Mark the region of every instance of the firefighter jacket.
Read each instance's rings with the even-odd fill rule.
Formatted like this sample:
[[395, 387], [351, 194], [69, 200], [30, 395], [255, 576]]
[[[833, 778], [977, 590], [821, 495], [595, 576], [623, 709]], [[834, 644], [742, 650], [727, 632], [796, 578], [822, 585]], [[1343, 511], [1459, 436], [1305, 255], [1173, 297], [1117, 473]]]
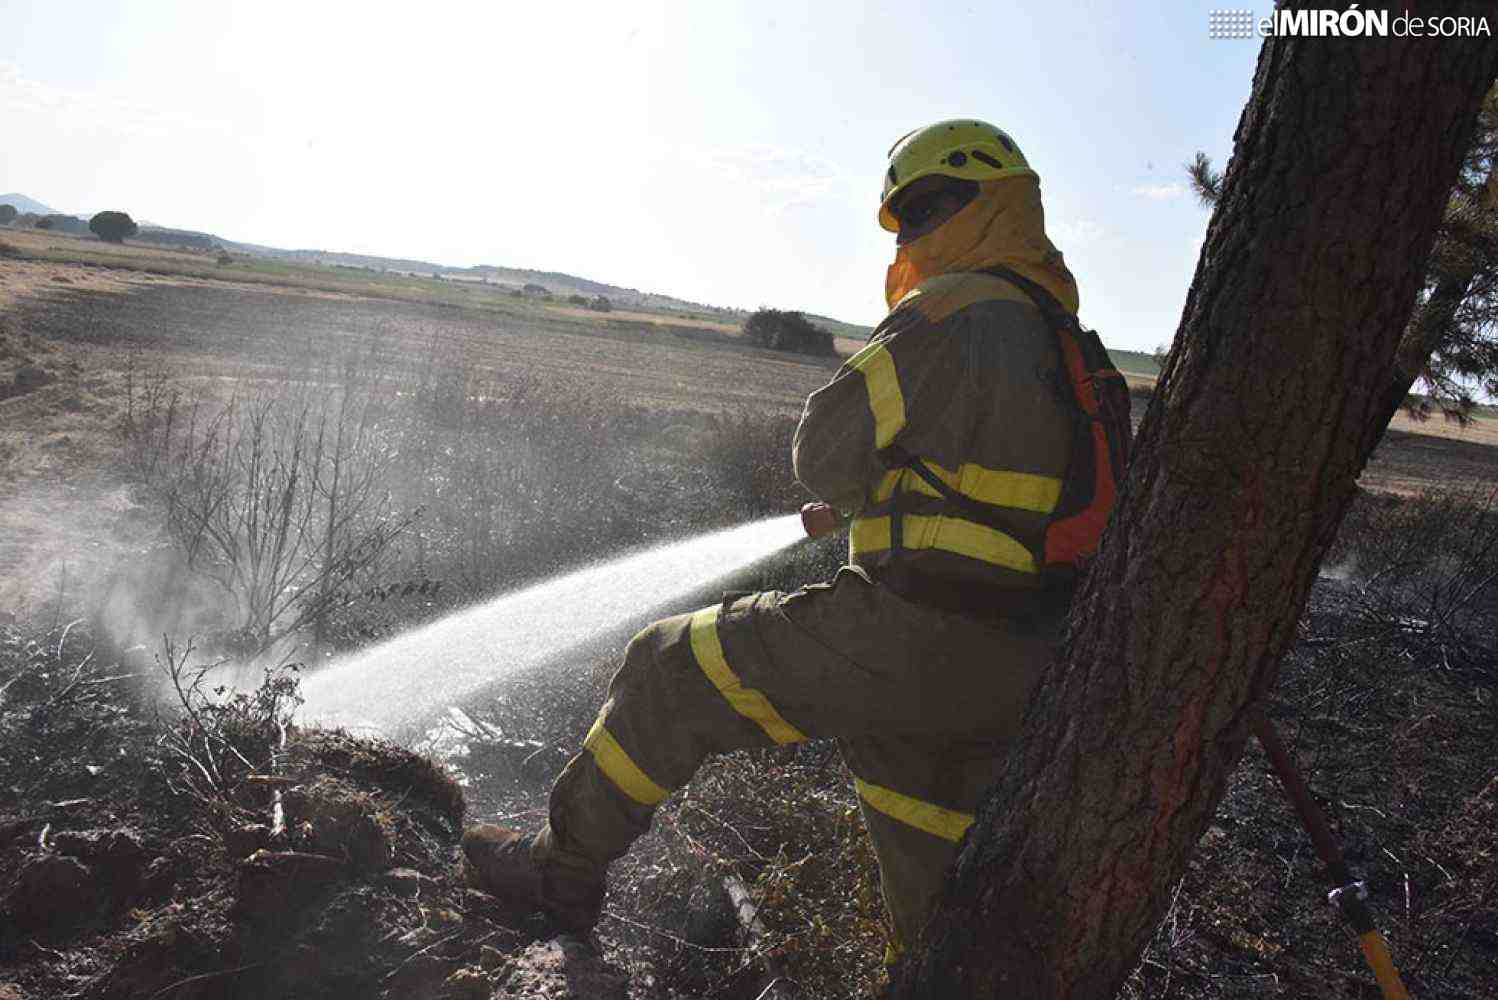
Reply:
[[[895, 560], [922, 573], [952, 580], [1017, 588], [1039, 588], [1041, 555], [1020, 539], [1038, 535], [1058, 502], [1071, 446], [1074, 414], [1054, 335], [1029, 297], [1012, 283], [976, 270], [1001, 263], [1044, 285], [1069, 311], [1076, 308], [1075, 282], [1044, 234], [1038, 187], [1032, 177], [986, 181], [979, 196], [936, 231], [903, 247], [891, 275], [891, 293], [900, 296], [863, 349], [843, 364], [831, 382], [808, 398], [792, 449], [796, 476], [815, 496], [850, 515], [850, 561], [876, 577]], [[915, 456], [959, 494], [1002, 509], [1015, 531], [972, 521], [901, 461]]]

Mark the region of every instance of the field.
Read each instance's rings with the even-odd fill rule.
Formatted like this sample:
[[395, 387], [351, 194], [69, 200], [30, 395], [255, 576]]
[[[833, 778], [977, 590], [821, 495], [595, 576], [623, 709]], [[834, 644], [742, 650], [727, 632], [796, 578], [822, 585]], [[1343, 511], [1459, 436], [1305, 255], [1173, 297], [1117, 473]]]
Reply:
[[[638, 445], [657, 458], [667, 451], [686, 464], [726, 422], [762, 420], [766, 431], [798, 415], [806, 394], [829, 378], [835, 361], [777, 354], [752, 348], [726, 329], [689, 325], [677, 316], [610, 316], [496, 298], [497, 306], [452, 307], [440, 301], [376, 299], [312, 285], [321, 269], [292, 286], [215, 278], [50, 262], [2, 260], [0, 294], [7, 303], [8, 356], [0, 359], [0, 381], [8, 385], [24, 362], [35, 361], [62, 377], [31, 392], [1, 400], [0, 467], [8, 477], [0, 518], [7, 528], [0, 545], [3, 562], [19, 569], [0, 580], [0, 607], [36, 601], [70, 572], [76, 586], [118, 553], [99, 521], [135, 510], [118, 479], [101, 478], [131, 389], [148, 371], [167, 373], [178, 391], [206, 399], [338, 381], [342, 366], [354, 355], [397, 393], [412, 392], [420, 381], [458, 378], [493, 397], [559, 398], [617, 426], [619, 441], [610, 449], [605, 429], [593, 428], [600, 469], [616, 467], [625, 484], [649, 479], [642, 464], [630, 469], [625, 452]], [[147, 250], [137, 255], [158, 270], [195, 255]], [[662, 504], [661, 526], [683, 521], [652, 488], [649, 501]], [[600, 476], [586, 486], [604, 490], [603, 507], [620, 492]], [[94, 528], [86, 542], [77, 533], [85, 521]], [[427, 282], [439, 297], [451, 282]]]
[[[488, 983], [512, 971], [534, 928], [476, 905], [452, 878], [453, 792], [407, 756], [312, 734], [290, 742], [291, 765], [363, 783], [336, 801], [377, 801], [403, 824], [394, 843], [412, 874], [354, 881], [311, 908], [295, 939], [235, 929], [227, 901], [249, 876], [231, 818], [270, 810], [266, 786], [239, 789], [233, 808], [167, 794], [183, 760], [131, 699], [109, 700], [116, 675], [158, 676], [162, 631], [191, 632], [211, 652], [286, 652], [313, 670], [326, 659], [513, 587], [621, 550], [795, 508], [806, 497], [790, 476], [788, 442], [806, 395], [829, 379], [838, 362], [759, 351], [712, 317], [629, 309], [606, 313], [525, 299], [479, 283], [249, 259], [222, 266], [203, 253], [5, 231], [18, 253], [0, 259], [0, 766], [21, 768], [46, 737], [74, 741], [0, 797], [0, 837], [48, 835], [33, 819], [58, 803], [89, 803], [56, 824], [72, 831], [129, 821], [154, 849], [192, 869], [175, 894], [95, 920], [84, 943], [48, 928], [36, 949], [0, 928], [0, 997], [9, 976], [41, 995], [149, 996], [179, 979], [251, 968], [263, 995], [279, 995], [270, 967], [374, 950], [394, 963], [319, 981], [329, 996], [428, 995], [465, 974]], [[1342, 810], [1341, 831], [1421, 995], [1477, 996], [1498, 974], [1498, 897], [1494, 897], [1494, 668], [1487, 640], [1498, 524], [1474, 493], [1498, 479], [1498, 423], [1486, 415], [1468, 428], [1397, 420], [1362, 478], [1363, 491], [1317, 591], [1270, 709], [1308, 758], [1308, 778]], [[769, 952], [811, 997], [864, 996], [880, 982], [880, 906], [869, 849], [836, 748], [815, 744], [716, 760], [662, 810], [654, 830], [615, 872], [599, 941], [633, 997], [756, 997]], [[1324, 912], [1316, 868], [1260, 757], [1249, 754], [1125, 997], [1372, 995], [1354, 948]], [[550, 779], [590, 723], [624, 635], [575, 652], [566, 674], [526, 676], [433, 731], [400, 734], [460, 771], [471, 816], [536, 820]], [[228, 544], [205, 557], [201, 528], [241, 502], [224, 483], [250, 469], [285, 506], [294, 539], [338, 572], [289, 577], [297, 601], [255, 605], [255, 587], [211, 578], [249, 553]], [[788, 588], [824, 577], [838, 564], [842, 542], [831, 538], [735, 585]], [[745, 945], [720, 887], [735, 878], [763, 902], [761, 940]], [[107, 747], [129, 740], [151, 764], [121, 764], [113, 792], [88, 784]], [[230, 722], [251, 725], [256, 766], [280, 766], [262, 708], [240, 706]], [[1153, 375], [1124, 358], [1142, 417]], [[0, 859], [0, 894], [30, 855], [18, 848]], [[276, 478], [277, 461], [309, 472]]]

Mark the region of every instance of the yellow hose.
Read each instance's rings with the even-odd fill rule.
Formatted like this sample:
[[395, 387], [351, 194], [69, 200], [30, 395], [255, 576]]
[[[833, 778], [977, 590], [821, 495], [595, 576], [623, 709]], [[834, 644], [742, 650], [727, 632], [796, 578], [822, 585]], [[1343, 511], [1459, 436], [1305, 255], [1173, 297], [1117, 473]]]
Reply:
[[1359, 936], [1360, 944], [1366, 960], [1374, 974], [1382, 993], [1384, 1000], [1411, 1000], [1411, 996], [1405, 987], [1394, 965], [1386, 942], [1376, 930], [1371, 930]]

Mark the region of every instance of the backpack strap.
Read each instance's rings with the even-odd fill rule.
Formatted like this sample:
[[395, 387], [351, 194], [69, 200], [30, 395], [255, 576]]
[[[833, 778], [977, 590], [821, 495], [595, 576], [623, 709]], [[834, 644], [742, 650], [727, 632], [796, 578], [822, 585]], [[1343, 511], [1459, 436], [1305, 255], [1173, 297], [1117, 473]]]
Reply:
[[1006, 266], [997, 264], [981, 269], [980, 272], [1006, 280], [1024, 292], [1040, 310], [1052, 327], [1063, 327], [1072, 325], [1076, 321], [1074, 316], [1042, 285]]

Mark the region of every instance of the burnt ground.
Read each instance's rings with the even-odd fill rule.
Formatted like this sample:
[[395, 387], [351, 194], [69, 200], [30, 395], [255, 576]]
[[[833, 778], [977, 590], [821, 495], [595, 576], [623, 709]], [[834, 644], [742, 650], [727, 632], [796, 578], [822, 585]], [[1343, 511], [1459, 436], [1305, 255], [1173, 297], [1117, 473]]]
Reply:
[[6, 777], [0, 792], [0, 992], [9, 997], [530, 997], [569, 981], [588, 985], [579, 996], [623, 996], [623, 982], [577, 942], [553, 942], [555, 929], [465, 885], [454, 847], [466, 812], [462, 792], [444, 769], [393, 744], [334, 732], [289, 730], [283, 747], [264, 704], [247, 699], [226, 712], [166, 723], [116, 663], [102, 664], [85, 627], [32, 638], [7, 627], [0, 634], [0, 764]]
[[[445, 769], [394, 744], [330, 732], [290, 730], [284, 751], [253, 705], [185, 731], [80, 624], [42, 633], [0, 628], [0, 981], [21, 997], [754, 997], [767, 981], [762, 958], [771, 951], [808, 996], [857, 996], [878, 987], [878, 904], [867, 847], [837, 758], [824, 746], [729, 756], [704, 769], [615, 876], [594, 946], [555, 938], [555, 928], [465, 886], [456, 849], [466, 798]], [[1498, 656], [1491, 639], [1492, 605], [1437, 623], [1394, 603], [1364, 576], [1321, 579], [1270, 710], [1361, 877], [1407, 982], [1418, 997], [1487, 997], [1498, 980]], [[1351, 935], [1326, 905], [1323, 874], [1263, 755], [1251, 745], [1125, 997], [1377, 997]], [[592, 699], [536, 676], [472, 711], [481, 726], [456, 762], [471, 783], [468, 816], [534, 824], [569, 731], [586, 727]], [[765, 940], [749, 951], [717, 888], [725, 875], [738, 875], [764, 902]], [[228, 774], [228, 754], [184, 757], [174, 736], [217, 729], [255, 764]], [[214, 759], [225, 769], [222, 797], [195, 768]], [[285, 829], [276, 829], [275, 792], [280, 792]]]

